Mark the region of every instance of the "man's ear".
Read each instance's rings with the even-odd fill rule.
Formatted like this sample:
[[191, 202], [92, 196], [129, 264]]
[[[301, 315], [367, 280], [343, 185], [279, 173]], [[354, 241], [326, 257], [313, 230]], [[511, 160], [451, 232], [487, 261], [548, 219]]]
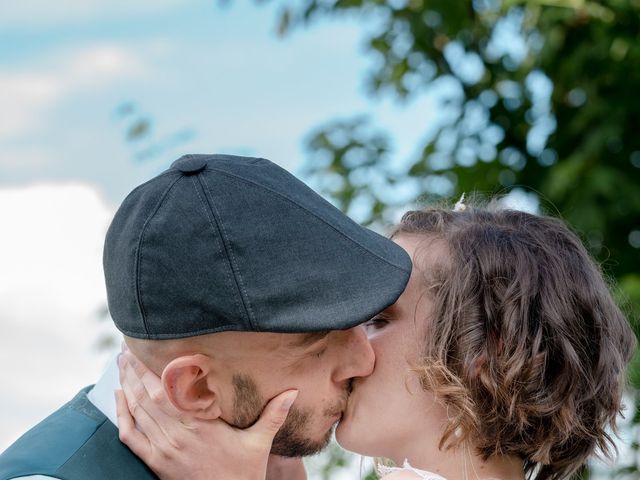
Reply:
[[167, 396], [171, 402], [178, 410], [192, 414], [199, 418], [208, 419], [218, 418], [221, 414], [220, 395], [215, 382], [211, 381], [211, 358], [201, 354], [193, 354], [195, 355], [181, 356], [171, 361], [163, 370], [161, 379], [163, 387]]

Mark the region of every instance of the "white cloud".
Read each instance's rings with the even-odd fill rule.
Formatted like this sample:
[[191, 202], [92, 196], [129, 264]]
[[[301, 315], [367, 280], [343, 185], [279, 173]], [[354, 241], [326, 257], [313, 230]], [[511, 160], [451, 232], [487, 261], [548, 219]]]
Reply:
[[0, 139], [17, 135], [21, 133], [37, 120], [39, 112], [48, 108], [60, 98], [62, 93], [62, 86], [59, 80], [49, 74], [24, 73], [20, 72], [14, 74], [0, 73], [0, 90], [3, 94], [0, 103], [0, 108], [4, 113], [0, 117]]
[[2, 418], [3, 429], [0, 433], [0, 450], [27, 428], [66, 401], [81, 387], [96, 380], [105, 362], [105, 354], [97, 354], [95, 342], [106, 330], [115, 335], [115, 329], [109, 321], [100, 322], [95, 313], [106, 303], [101, 263], [102, 243], [112, 212], [93, 187], [81, 184], [37, 184], [29, 186], [0, 189], [0, 217], [3, 221], [0, 240], [0, 321], [4, 330], [0, 340], [0, 377], [3, 381], [0, 390], [0, 413], [11, 418]]
[[115, 78], [126, 76], [135, 76], [144, 72], [143, 62], [130, 51], [118, 45], [108, 44], [98, 44], [88, 49], [79, 51], [70, 57], [65, 66], [62, 75], [67, 82], [72, 84], [71, 87], [92, 87], [105, 84]]
[[59, 52], [52, 58], [54, 66], [19, 71], [0, 72], [0, 109], [3, 113], [0, 117], [0, 142], [7, 141], [26, 133], [32, 133], [40, 127], [46, 124], [47, 114], [51, 108], [69, 96], [84, 91], [101, 88], [120, 78], [129, 78], [141, 75], [146, 71], [144, 61], [129, 50], [117, 44], [97, 44], [88, 48], [66, 52]]
[[57, 161], [57, 154], [43, 147], [35, 145], [29, 142], [25, 142], [22, 144], [14, 145], [10, 143], [6, 144], [0, 144], [1, 153], [0, 166], [7, 171], [16, 171], [25, 170], [35, 172], [41, 171], [46, 167], [48, 163], [53, 163]]
[[7, 28], [41, 27], [48, 26], [58, 27], [76, 24], [85, 24], [93, 20], [103, 21], [106, 19], [136, 17], [154, 14], [172, 9], [185, 4], [180, 0], [108, 0], [59, 0], [55, 2], [48, 0], [22, 0], [18, 1], [3, 2], [0, 20], [0, 27]]
[[[104, 235], [112, 212], [92, 187], [80, 184], [41, 184], [32, 186], [0, 189], [0, 215], [3, 233], [0, 239], [0, 311], [3, 317], [20, 317], [22, 322], [39, 322], [42, 313], [63, 309], [68, 314], [80, 314], [97, 305], [103, 297], [103, 283], [101, 271], [101, 252]], [[37, 291], [37, 302], [28, 302], [27, 298]]]

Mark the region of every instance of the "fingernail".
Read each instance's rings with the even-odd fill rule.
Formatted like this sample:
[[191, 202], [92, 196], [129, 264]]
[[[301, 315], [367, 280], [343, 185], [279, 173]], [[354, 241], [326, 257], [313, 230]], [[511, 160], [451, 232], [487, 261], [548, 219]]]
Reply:
[[281, 406], [282, 410], [289, 410], [291, 406], [294, 402], [296, 399], [298, 395], [298, 390], [296, 390], [287, 394], [287, 395], [282, 402]]

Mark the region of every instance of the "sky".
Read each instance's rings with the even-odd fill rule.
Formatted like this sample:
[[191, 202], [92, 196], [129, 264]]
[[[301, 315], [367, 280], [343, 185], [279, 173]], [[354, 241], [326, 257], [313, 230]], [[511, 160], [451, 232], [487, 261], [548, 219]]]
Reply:
[[[214, 0], [136, 2], [85, 0], [69, 0], [58, 3], [54, 11], [45, 0], [27, 0], [4, 5], [0, 26], [0, 107], [4, 113], [0, 119], [0, 186], [37, 181], [77, 180], [94, 184], [109, 204], [117, 205], [132, 187], [163, 169], [184, 152], [233, 153], [267, 157], [295, 173], [303, 157], [302, 142], [312, 128], [335, 117], [349, 116], [372, 110], [371, 99], [366, 95], [362, 78], [370, 62], [362, 55], [361, 26], [357, 20], [324, 22], [281, 39], [275, 33], [276, 7], [240, 0], [222, 8]], [[406, 108], [387, 100], [372, 106], [381, 123], [399, 134], [399, 145], [411, 145], [424, 131], [434, 114], [427, 98], [410, 106], [415, 115], [407, 115]], [[132, 116], [124, 118], [117, 113], [123, 104], [133, 105], [135, 114], [154, 118], [152, 137], [157, 143], [171, 143], [172, 136], [186, 130], [192, 134], [190, 140], [168, 149], [152, 159], [137, 160], [135, 154], [145, 146], [125, 141], [125, 130]]]
[[[366, 95], [362, 77], [369, 65], [361, 44], [362, 25], [356, 20], [323, 22], [280, 39], [275, 33], [276, 6], [238, 0], [222, 8], [216, 1], [140, 0], [62, 0], [53, 4], [45, 0], [24, 0], [4, 4], [0, 21], [0, 308], [0, 342], [0, 452], [27, 429], [72, 397], [79, 389], [94, 382], [116, 350], [119, 336], [103, 312], [106, 301], [101, 263], [103, 238], [114, 211], [131, 189], [164, 169], [183, 153], [229, 153], [267, 157], [296, 174], [304, 158], [303, 142], [311, 129], [334, 118], [371, 112], [379, 124], [396, 134], [396, 151], [406, 156], [434, 119], [433, 99], [426, 95], [408, 107], [386, 100], [375, 103]], [[152, 117], [151, 142], [126, 142], [126, 131], [133, 118]], [[136, 155], [154, 143], [166, 146], [159, 154], [142, 160]], [[183, 142], [172, 146], [173, 139], [182, 132], [188, 132]], [[104, 339], [115, 339], [114, 345], [100, 348]], [[132, 114], [122, 115], [125, 104]]]

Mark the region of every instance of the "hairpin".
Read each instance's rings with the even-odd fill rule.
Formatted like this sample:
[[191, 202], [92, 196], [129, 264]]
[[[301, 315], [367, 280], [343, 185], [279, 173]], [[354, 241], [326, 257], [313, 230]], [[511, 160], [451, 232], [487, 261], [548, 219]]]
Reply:
[[466, 206], [463, 202], [465, 197], [465, 193], [463, 192], [460, 198], [455, 204], [453, 208], [454, 213], [455, 212], [461, 212], [466, 210]]

